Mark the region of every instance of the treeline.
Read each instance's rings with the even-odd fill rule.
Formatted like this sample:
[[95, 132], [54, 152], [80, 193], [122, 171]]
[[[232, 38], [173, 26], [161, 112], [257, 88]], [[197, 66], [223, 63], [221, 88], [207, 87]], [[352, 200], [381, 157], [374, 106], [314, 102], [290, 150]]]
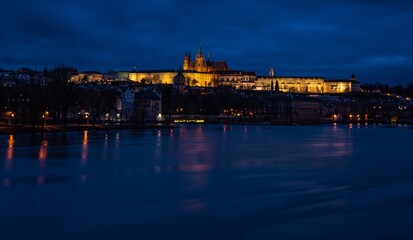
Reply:
[[386, 93], [395, 94], [401, 96], [409, 97], [413, 97], [413, 83], [410, 83], [405, 86], [398, 84], [391, 86], [387, 84], [379, 83], [365, 83], [361, 85], [361, 88], [365, 91], [371, 92], [375, 91], [379, 91], [382, 93]]
[[68, 125], [69, 119], [75, 119], [76, 114], [82, 109], [87, 109], [91, 110], [90, 119], [94, 121], [100, 121], [100, 116], [103, 111], [114, 111], [117, 97], [117, 89], [111, 85], [103, 86], [99, 86], [96, 84], [74, 84], [69, 81], [70, 77], [73, 73], [71, 68], [57, 68], [52, 71], [45, 71], [42, 76], [31, 81], [15, 81], [15, 85], [11, 86], [0, 85], [0, 107], [2, 108], [3, 118], [16, 125], [21, 124], [30, 124], [33, 126], [45, 124], [46, 119], [48, 123]]

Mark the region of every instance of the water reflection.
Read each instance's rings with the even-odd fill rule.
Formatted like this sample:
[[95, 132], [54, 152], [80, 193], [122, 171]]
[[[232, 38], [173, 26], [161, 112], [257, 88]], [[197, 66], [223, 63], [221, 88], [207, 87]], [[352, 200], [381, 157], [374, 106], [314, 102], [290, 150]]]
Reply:
[[104, 139], [104, 145], [102, 153], [103, 153], [102, 158], [104, 160], [108, 159], [107, 158], [108, 142], [108, 135], [106, 132]]
[[87, 175], [85, 174], [81, 174], [80, 177], [80, 181], [82, 182], [86, 182], [87, 178]]
[[38, 186], [43, 186], [44, 185], [46, 181], [46, 177], [42, 175], [37, 177], [37, 181], [36, 182]]
[[86, 163], [88, 154], [88, 131], [84, 131], [83, 138], [82, 146], [81, 159], [81, 163], [82, 165]]
[[14, 135], [10, 135], [8, 139], [8, 146], [6, 154], [6, 159], [4, 163], [4, 170], [11, 170], [12, 168], [13, 159], [14, 151], [15, 140], [14, 139]]
[[[339, 128], [334, 125], [333, 131], [332, 132], [327, 129], [323, 131], [320, 135], [314, 136], [314, 139], [311, 139], [311, 143], [307, 144], [308, 149], [302, 149], [306, 152], [311, 152], [313, 157], [341, 157], [351, 155], [353, 152], [353, 148], [352, 137], [349, 132], [342, 128]], [[352, 130], [352, 124], [349, 125], [349, 130]]]
[[46, 165], [47, 153], [48, 149], [48, 142], [47, 140], [43, 140], [40, 147], [38, 155], [39, 162], [39, 166], [40, 168], [44, 168]]
[[155, 154], [158, 160], [162, 155], [162, 151], [161, 146], [162, 137], [161, 130], [158, 130], [156, 134], [156, 145]]
[[2, 187], [6, 187], [6, 188], [11, 186], [12, 183], [10, 179], [3, 179], [2, 185], [4, 186]]
[[183, 211], [184, 210], [186, 212], [199, 212], [203, 210], [207, 207], [207, 202], [202, 198], [197, 198], [193, 199], [188, 199], [180, 201], [180, 205]]

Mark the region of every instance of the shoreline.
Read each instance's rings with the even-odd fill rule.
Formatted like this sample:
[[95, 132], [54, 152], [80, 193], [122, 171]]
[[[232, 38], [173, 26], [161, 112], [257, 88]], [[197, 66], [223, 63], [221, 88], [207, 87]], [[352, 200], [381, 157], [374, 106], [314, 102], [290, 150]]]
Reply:
[[[33, 127], [28, 125], [18, 126], [16, 129], [14, 125], [0, 125], [0, 135], [17, 134], [40, 133], [65, 132], [83, 131], [104, 130], [111, 130], [134, 129], [163, 129], [178, 128], [179, 123], [174, 125], [160, 124], [135, 124], [126, 123], [122, 124], [88, 124], [74, 125], [70, 124], [66, 126], [60, 125], [49, 125], [44, 127], [44, 129], [40, 126]], [[222, 124], [235, 125], [264, 125], [271, 126], [269, 125], [278, 126], [309, 126], [313, 125], [336, 124], [368, 124], [388, 126], [403, 125], [413, 125], [410, 123], [393, 123], [371, 122], [334, 122], [312, 123], [288, 124], [260, 123], [238, 122], [229, 122], [225, 123], [185, 123], [192, 125], [215, 124], [224, 125]]]
[[15, 134], [39, 133], [62, 132], [84, 131], [99, 130], [106, 130], [129, 129], [149, 129], [168, 128], [172, 127], [164, 124], [121, 124], [117, 125], [97, 124], [91, 125], [83, 124], [81, 125], [67, 125], [66, 127], [62, 125], [51, 125], [45, 126], [42, 130], [42, 126], [37, 126], [33, 127], [28, 125], [19, 126], [18, 125], [16, 129], [14, 125], [0, 125], [0, 135]]

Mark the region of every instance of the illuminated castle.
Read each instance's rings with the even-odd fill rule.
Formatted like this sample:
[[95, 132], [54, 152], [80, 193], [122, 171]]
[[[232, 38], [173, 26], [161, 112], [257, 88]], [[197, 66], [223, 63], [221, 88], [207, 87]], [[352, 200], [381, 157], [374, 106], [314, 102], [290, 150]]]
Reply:
[[209, 60], [209, 53], [205, 61], [205, 58], [200, 47], [194, 61], [192, 61], [190, 53], [186, 52], [184, 58], [182, 70], [136, 70], [129, 72], [123, 72], [124, 78], [144, 84], [173, 84], [176, 76], [180, 73], [179, 81], [185, 82], [185, 86], [191, 87], [195, 86], [200, 87], [206, 87], [229, 86], [239, 89], [261, 90], [266, 91], [273, 90], [275, 85], [278, 91], [284, 92], [305, 93], [317, 94], [328, 93], [337, 93], [360, 92], [360, 85], [354, 74], [348, 79], [343, 79], [333, 80], [322, 77], [296, 76], [284, 76], [276, 75], [273, 68], [271, 68], [268, 76], [257, 76], [255, 72], [250, 72], [235, 70], [230, 70], [226, 62], [214, 62]]
[[190, 52], [186, 52], [184, 57], [183, 66], [183, 70], [195, 71], [200, 72], [211, 72], [226, 71], [230, 71], [226, 62], [214, 62], [210, 61], [209, 52], [206, 61], [204, 56], [202, 52], [202, 48], [200, 47], [196, 56], [195, 61], [192, 61], [191, 58]]

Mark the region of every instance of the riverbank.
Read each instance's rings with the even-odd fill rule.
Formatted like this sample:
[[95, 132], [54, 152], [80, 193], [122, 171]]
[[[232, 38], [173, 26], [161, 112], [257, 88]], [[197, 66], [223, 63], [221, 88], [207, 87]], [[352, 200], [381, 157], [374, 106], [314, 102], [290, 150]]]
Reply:
[[90, 125], [92, 124], [73, 125], [71, 124], [66, 126], [60, 125], [48, 125], [43, 128], [41, 126], [37, 126], [33, 127], [28, 125], [24, 125], [15, 127], [14, 125], [0, 125], [0, 134], [15, 134], [30, 133], [53, 132], [81, 131], [100, 130], [105, 130], [128, 129], [149, 129], [166, 128], [170, 128], [170, 126], [163, 124], [143, 124], [145, 125], [139, 124], [98, 124]]

